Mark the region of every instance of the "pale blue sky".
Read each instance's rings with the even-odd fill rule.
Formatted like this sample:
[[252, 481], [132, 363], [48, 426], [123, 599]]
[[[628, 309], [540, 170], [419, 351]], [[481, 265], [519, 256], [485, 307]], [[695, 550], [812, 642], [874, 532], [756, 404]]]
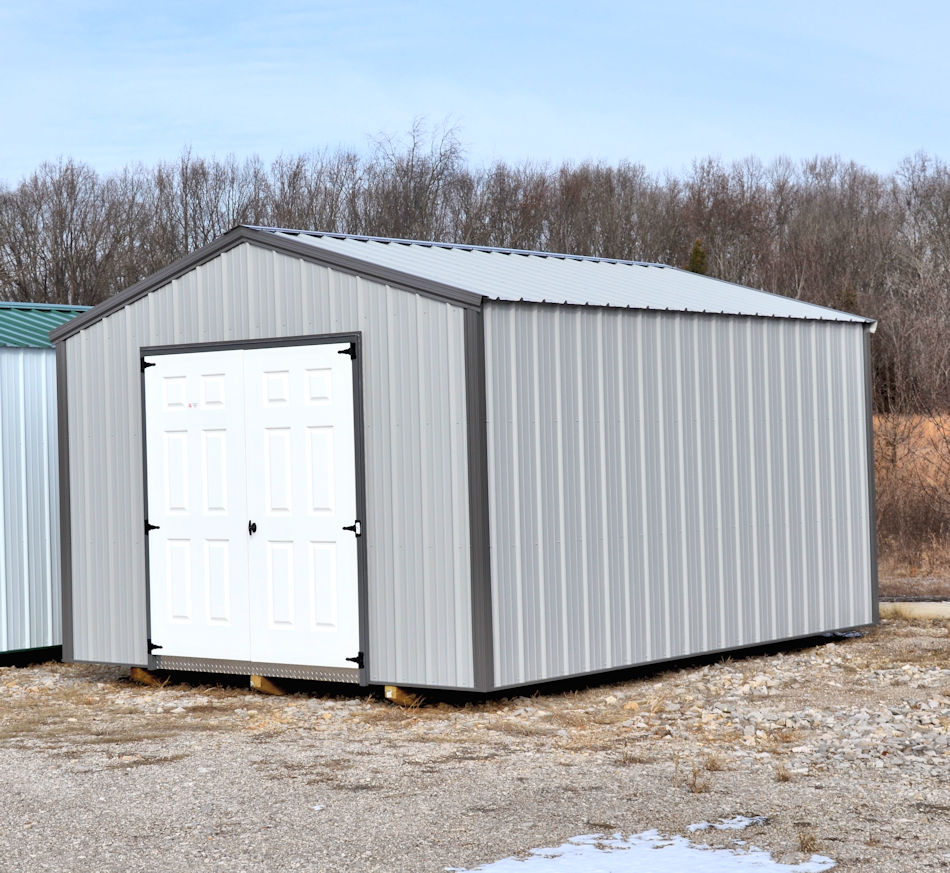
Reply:
[[669, 0], [658, 2], [455, 2], [263, 2], [178, 0], [151, 5], [103, 0], [0, 2], [0, 182], [14, 184], [43, 161], [70, 156], [106, 173], [133, 163], [175, 159], [186, 145], [199, 155], [275, 156], [343, 146], [365, 152], [374, 134], [405, 134], [416, 118], [457, 125], [471, 163], [630, 159], [655, 172], [682, 172], [695, 158], [800, 157], [837, 154], [884, 173], [918, 150], [950, 158], [950, 54], [946, 46], [950, 8], [941, 3], [802, 2]]

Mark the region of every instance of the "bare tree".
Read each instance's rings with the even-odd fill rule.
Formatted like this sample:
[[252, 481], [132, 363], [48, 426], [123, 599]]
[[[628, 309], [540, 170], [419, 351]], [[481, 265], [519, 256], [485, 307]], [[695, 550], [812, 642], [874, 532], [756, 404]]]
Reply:
[[145, 228], [142, 200], [135, 195], [138, 185], [134, 172], [128, 171], [104, 181], [89, 167], [72, 161], [44, 164], [15, 190], [0, 195], [0, 283], [7, 299], [78, 304], [95, 303], [115, 292], [126, 271], [133, 275], [139, 272], [123, 257], [132, 232], [140, 232]]
[[421, 120], [416, 120], [406, 142], [385, 135], [377, 139], [373, 156], [364, 169], [364, 189], [360, 204], [359, 232], [375, 234], [398, 238], [430, 240], [444, 238], [452, 225], [449, 206], [452, 199], [452, 190], [463, 169], [462, 147], [456, 129], [429, 131]]

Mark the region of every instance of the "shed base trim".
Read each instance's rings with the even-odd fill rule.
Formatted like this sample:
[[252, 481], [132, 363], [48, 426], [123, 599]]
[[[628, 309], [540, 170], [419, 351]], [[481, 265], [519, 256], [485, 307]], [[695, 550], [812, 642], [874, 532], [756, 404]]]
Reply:
[[337, 668], [267, 663], [252, 661], [243, 661], [154, 655], [151, 659], [151, 668], [154, 669], [250, 675], [331, 682], [339, 682], [359, 684], [359, 668]]

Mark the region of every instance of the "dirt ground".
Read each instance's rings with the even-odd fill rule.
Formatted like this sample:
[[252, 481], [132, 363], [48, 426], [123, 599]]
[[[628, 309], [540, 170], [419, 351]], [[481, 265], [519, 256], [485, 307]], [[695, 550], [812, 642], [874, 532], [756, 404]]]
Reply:
[[432, 701], [404, 709], [357, 689], [324, 697], [318, 684], [281, 697], [259, 695], [243, 687], [184, 684], [178, 675], [159, 688], [133, 684], [121, 669], [55, 663], [0, 670], [0, 870], [113, 871], [436, 871], [477, 866], [583, 834], [639, 833], [649, 829], [724, 846], [736, 837], [732, 831], [689, 833], [688, 825], [741, 815], [765, 817], [741, 836], [785, 863], [799, 863], [815, 852], [832, 857], [840, 870], [908, 871], [950, 868], [950, 636], [947, 622], [915, 622], [890, 619], [857, 638], [643, 673], [609, 684], [488, 701]]
[[879, 579], [879, 595], [883, 597], [896, 598], [924, 598], [950, 600], [950, 576], [946, 575], [924, 577], [918, 576], [882, 575]]

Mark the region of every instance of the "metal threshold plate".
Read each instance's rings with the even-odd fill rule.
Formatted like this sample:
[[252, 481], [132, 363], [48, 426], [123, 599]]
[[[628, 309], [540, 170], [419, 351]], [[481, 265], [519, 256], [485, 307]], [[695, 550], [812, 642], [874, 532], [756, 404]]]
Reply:
[[151, 665], [153, 669], [250, 675], [330, 682], [339, 682], [359, 684], [359, 668], [339, 668], [281, 664], [260, 662], [153, 655]]

